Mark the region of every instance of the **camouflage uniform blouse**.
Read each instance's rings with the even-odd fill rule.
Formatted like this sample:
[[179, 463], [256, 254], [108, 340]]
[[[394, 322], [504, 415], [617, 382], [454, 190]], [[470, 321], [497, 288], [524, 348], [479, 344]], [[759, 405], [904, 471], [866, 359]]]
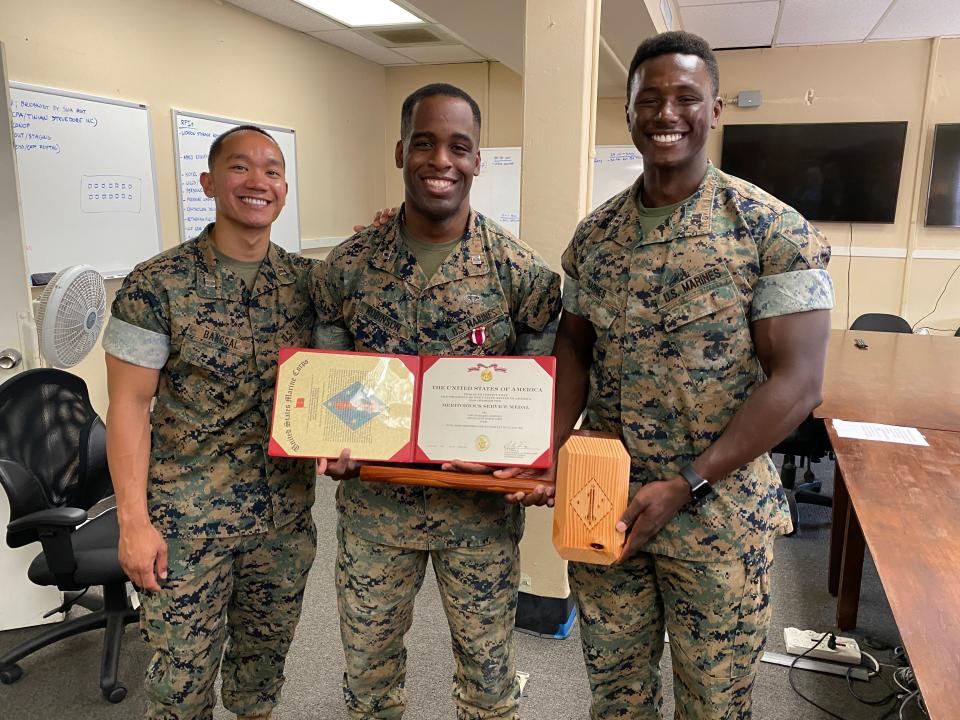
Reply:
[[[318, 344], [323, 348], [414, 355], [549, 355], [560, 305], [560, 279], [532, 250], [481, 214], [471, 211], [467, 233], [431, 279], [427, 279], [399, 236], [402, 213], [380, 229], [368, 228], [332, 250], [325, 265], [316, 270], [314, 296], [319, 317]], [[502, 495], [363, 482], [355, 479], [342, 482], [337, 493], [341, 521], [353, 532], [373, 542], [420, 549], [478, 545], [508, 534], [518, 537], [522, 531], [522, 509], [504, 502]], [[482, 345], [472, 344], [471, 330], [483, 326], [485, 337]]]
[[211, 225], [197, 238], [162, 253], [134, 268], [117, 294], [102, 345], [107, 353], [131, 363], [161, 370], [152, 414], [151, 457], [147, 493], [152, 520], [164, 536], [214, 537], [254, 533], [281, 526], [309, 508], [313, 502], [315, 471], [312, 461], [269, 458], [266, 453], [279, 347], [309, 345], [313, 328], [313, 305], [306, 286], [314, 262], [288, 253], [271, 243], [251, 292], [234, 273], [216, 263], [208, 235]]
[[[750, 322], [780, 315], [833, 307], [832, 283], [826, 269], [831, 251], [824, 237], [791, 208], [751, 184], [723, 173], [711, 165], [696, 193], [648, 236], [641, 238], [635, 201], [641, 180], [594, 211], [579, 226], [561, 261], [569, 279], [564, 288], [564, 310], [589, 319], [596, 333], [584, 427], [621, 433], [632, 458], [632, 490], [647, 482], [668, 477], [703, 453], [715, 440], [763, 377], [751, 337]], [[768, 453], [714, 483], [714, 493], [701, 504], [681, 510], [643, 549], [650, 552], [699, 561], [743, 553], [791, 525], [784, 494]]]

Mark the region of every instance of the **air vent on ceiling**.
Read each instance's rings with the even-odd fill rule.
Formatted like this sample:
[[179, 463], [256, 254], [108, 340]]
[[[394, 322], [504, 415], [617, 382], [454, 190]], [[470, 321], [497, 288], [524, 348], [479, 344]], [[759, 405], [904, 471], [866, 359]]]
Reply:
[[406, 45], [418, 45], [440, 43], [446, 42], [444, 39], [423, 28], [397, 28], [393, 29], [374, 30], [372, 33], [386, 42], [391, 47]]

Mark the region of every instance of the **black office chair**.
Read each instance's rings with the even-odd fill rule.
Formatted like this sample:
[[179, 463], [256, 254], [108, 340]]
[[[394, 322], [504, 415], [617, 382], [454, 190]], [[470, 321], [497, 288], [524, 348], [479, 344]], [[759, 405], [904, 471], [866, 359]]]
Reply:
[[958, 328], [954, 335], [956, 337], [960, 337], [960, 327], [958, 327]]
[[[794, 531], [799, 527], [799, 515], [798, 502], [828, 507], [832, 507], [832, 496], [822, 494], [822, 483], [816, 479], [811, 465], [824, 459], [832, 450], [823, 420], [814, 418], [811, 414], [804, 421], [770, 452], [784, 455], [780, 473], [782, 484], [786, 490]], [[796, 472], [806, 464], [802, 483], [796, 485]]]
[[909, 323], [904, 319], [896, 315], [881, 313], [869, 313], [858, 316], [850, 327], [851, 330], [903, 333], [912, 333], [912, 329]]
[[126, 594], [126, 578], [116, 555], [119, 535], [115, 508], [110, 508], [91, 518], [87, 511], [113, 492], [106, 460], [106, 428], [92, 408], [86, 386], [80, 378], [58, 369], [40, 369], [23, 372], [0, 385], [0, 483], [9, 498], [11, 520], [7, 528], [7, 543], [12, 549], [38, 541], [44, 550], [29, 565], [28, 578], [37, 585], [55, 586], [65, 593], [65, 603], [52, 612], [68, 610], [92, 586], [102, 586], [103, 602], [95, 611], [48, 627], [34, 637], [0, 657], [0, 683], [11, 684], [23, 675], [18, 662], [30, 654], [64, 638], [105, 627], [99, 683], [103, 697], [114, 704], [123, 701], [127, 689], [117, 681], [120, 646], [125, 625], [139, 619]]

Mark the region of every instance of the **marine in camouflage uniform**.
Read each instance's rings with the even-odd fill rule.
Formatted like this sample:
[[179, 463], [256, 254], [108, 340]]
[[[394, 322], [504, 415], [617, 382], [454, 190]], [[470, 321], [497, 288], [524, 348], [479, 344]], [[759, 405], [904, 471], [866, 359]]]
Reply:
[[[402, 639], [412, 623], [414, 599], [423, 581], [428, 555], [432, 560], [451, 632], [456, 666], [453, 694], [459, 718], [516, 718], [519, 699], [511, 643], [519, 581], [519, 542], [523, 527], [523, 509], [497, 494], [344, 480], [338, 488], [339, 542], [336, 577], [345, 658], [344, 693], [351, 718], [400, 718], [404, 710], [405, 652]], [[427, 279], [401, 238], [402, 212], [383, 227], [366, 229], [331, 252], [324, 267], [317, 269], [315, 296], [324, 348], [416, 355], [548, 355], [560, 302], [559, 279], [533, 251], [479, 213], [471, 212], [466, 234], [433, 276]], [[480, 328], [485, 336], [479, 345], [474, 330]]]
[[[722, 437], [739, 411], [766, 380], [751, 331], [769, 319], [833, 307], [832, 285], [826, 267], [830, 253], [826, 240], [794, 210], [753, 185], [718, 171], [701, 154], [706, 171], [695, 192], [651, 226], [640, 203], [644, 177], [597, 209], [581, 223], [561, 260], [566, 276], [558, 350], [568, 321], [587, 323], [595, 339], [584, 363], [590, 368], [583, 427], [620, 434], [631, 456], [630, 498], [677, 478], [686, 495], [634, 555], [608, 567], [571, 562], [568, 576], [578, 604], [582, 642], [592, 693], [591, 718], [657, 719], [662, 701], [659, 668], [665, 628], [670, 639], [677, 718], [731, 720], [751, 717], [750, 693], [770, 619], [769, 582], [773, 537], [791, 529], [785, 495], [768, 453], [731, 464], [729, 472], [709, 478], [713, 491], [699, 502], [693, 501], [679, 470], [695, 463]], [[696, 77], [675, 74], [692, 66], [686, 56], [655, 81], [637, 71], [635, 83], [650, 82], [636, 102], [672, 103], [674, 91], [690, 107]], [[675, 108], [650, 111], [652, 134], [661, 133], [668, 153], [680, 130], [691, 135], [706, 118]], [[558, 362], [558, 386], [573, 380]], [[660, 159], [655, 147], [644, 158], [648, 168]]]
[[244, 718], [267, 718], [277, 702], [283, 681], [283, 665], [299, 616], [306, 579], [316, 551], [316, 532], [310, 511], [314, 498], [315, 466], [310, 461], [273, 458], [266, 455], [279, 347], [310, 344], [315, 314], [307, 283], [314, 263], [270, 243], [251, 287], [232, 269], [240, 265], [221, 255], [210, 237], [219, 230], [219, 220], [194, 239], [162, 253], [133, 269], [117, 294], [103, 342], [106, 353], [131, 365], [160, 371], [150, 421], [151, 430], [147, 496], [150, 521], [166, 542], [168, 575], [159, 574], [159, 591], [141, 592], [141, 633], [155, 652], [145, 678], [150, 720], [209, 720], [216, 702], [214, 683], [222, 662], [222, 697], [226, 707]]

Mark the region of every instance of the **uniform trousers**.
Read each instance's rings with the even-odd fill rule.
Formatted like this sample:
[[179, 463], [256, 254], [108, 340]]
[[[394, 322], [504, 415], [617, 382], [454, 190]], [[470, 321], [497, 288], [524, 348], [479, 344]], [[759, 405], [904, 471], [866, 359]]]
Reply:
[[391, 546], [365, 540], [340, 524], [336, 576], [341, 634], [346, 663], [342, 687], [350, 718], [391, 720], [402, 717], [405, 707], [406, 652], [403, 640], [412, 623], [414, 602], [425, 575], [427, 559], [431, 557], [451, 635], [455, 667], [452, 696], [459, 720], [514, 719], [518, 717], [519, 687], [515, 672], [512, 637], [516, 611], [519, 577], [519, 552], [516, 538], [505, 537], [481, 546], [426, 550]]
[[735, 559], [699, 562], [643, 552], [623, 565], [606, 566], [569, 563], [569, 580], [579, 610], [582, 645], [592, 694], [591, 719], [626, 718], [633, 720], [658, 720], [662, 701], [659, 665], [664, 645], [664, 630], [668, 632], [674, 677], [675, 718], [685, 720], [743, 720], [751, 718], [751, 692], [770, 622], [769, 573], [772, 562], [772, 545], [762, 545], [756, 550]]
[[158, 592], [141, 594], [141, 633], [155, 652], [146, 675], [147, 720], [211, 720], [216, 698], [214, 685], [218, 670], [222, 670], [222, 697], [225, 708], [239, 715], [268, 714], [277, 703], [284, 680], [284, 663], [300, 614], [305, 584], [316, 553], [317, 532], [309, 510], [283, 526], [261, 534], [215, 538], [167, 538], [169, 574]]

